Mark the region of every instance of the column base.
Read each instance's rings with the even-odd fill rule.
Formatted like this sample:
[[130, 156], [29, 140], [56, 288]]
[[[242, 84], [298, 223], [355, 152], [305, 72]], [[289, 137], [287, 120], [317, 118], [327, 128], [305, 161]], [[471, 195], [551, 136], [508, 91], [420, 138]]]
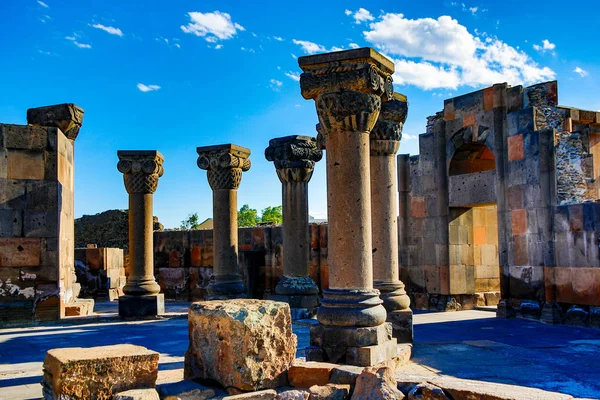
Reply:
[[317, 325], [311, 327], [310, 341], [311, 347], [306, 349], [306, 355], [307, 361], [319, 361], [360, 366], [371, 366], [392, 359], [398, 355], [397, 340], [392, 337], [392, 327], [390, 323], [385, 323], [375, 327], [340, 327]]
[[235, 274], [233, 275], [218, 275], [211, 277], [211, 281], [207, 287], [207, 293], [206, 300], [223, 300], [247, 297], [245, 291], [244, 285], [239, 274]]
[[405, 285], [399, 280], [395, 281], [374, 281], [374, 288], [380, 291], [380, 296], [387, 311], [405, 310], [410, 307], [410, 299], [405, 290]]
[[277, 294], [266, 297], [270, 300], [288, 303], [290, 305], [292, 320], [297, 320], [302, 319], [313, 318], [316, 314], [319, 303], [318, 295], [284, 295]]
[[386, 310], [382, 305], [382, 301], [379, 297], [380, 293], [379, 290], [373, 289], [360, 290], [356, 289], [328, 289], [323, 291], [322, 303], [317, 312], [317, 318], [320, 324], [329, 326], [340, 327], [351, 327], [355, 329], [358, 327], [377, 327], [386, 321]]
[[509, 299], [501, 299], [497, 306], [497, 309], [496, 316], [500, 318], [512, 318], [516, 316], [516, 313]]
[[135, 296], [126, 295], [119, 297], [119, 316], [124, 317], [141, 317], [161, 315], [165, 313], [164, 298], [164, 294], [155, 294], [157, 295]]
[[413, 343], [413, 313], [411, 309], [388, 312], [387, 317], [387, 322], [392, 323], [392, 336], [397, 339], [398, 343]]

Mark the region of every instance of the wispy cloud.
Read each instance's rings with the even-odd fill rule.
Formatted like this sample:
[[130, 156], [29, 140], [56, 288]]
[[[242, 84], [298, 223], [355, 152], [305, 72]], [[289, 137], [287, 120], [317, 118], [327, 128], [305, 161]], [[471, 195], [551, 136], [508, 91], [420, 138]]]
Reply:
[[537, 51], [544, 53], [550, 51], [554, 51], [556, 47], [556, 45], [548, 40], [544, 38], [541, 45], [535, 44], [534, 43], [533, 48]]
[[275, 91], [279, 91], [283, 84], [284, 83], [280, 81], [275, 79], [272, 79], [268, 82], [270, 82], [270, 88]]
[[300, 74], [297, 72], [290, 72], [292, 71], [285, 73], [286, 76], [296, 81], [299, 81], [300, 79]]
[[219, 11], [206, 13], [196, 12], [187, 12], [191, 22], [180, 27], [183, 32], [193, 34], [200, 37], [204, 37], [206, 41], [213, 43], [222, 40], [232, 39], [239, 31], [245, 31], [244, 27], [237, 23], [233, 22], [230, 15]]
[[110, 26], [106, 26], [101, 24], [97, 24], [90, 25], [94, 28], [102, 30], [112, 35], [116, 35], [120, 37], [124, 36], [123, 35], [123, 31], [122, 33], [121, 29]]
[[79, 48], [87, 49], [91, 49], [93, 47], [89, 44], [83, 43], [81, 43], [77, 40], [79, 36], [76, 34], [72, 35], [74, 36], [66, 36], [65, 39], [72, 42], [73, 44]]
[[[325, 46], [313, 42], [301, 40], [294, 39], [291, 41], [295, 44], [300, 45], [305, 53], [310, 54], [320, 53], [324, 52], [333, 51], [338, 51], [343, 50], [343, 48], [335, 46], [328, 50]], [[291, 55], [295, 58], [294, 54]]]
[[49, 8], [48, 4], [45, 3], [45, 2], [38, 0], [37, 3], [41, 6], [45, 8]]
[[282, 41], [285, 40], [281, 37], [277, 36], [273, 36], [273, 40], [274, 39], [278, 41]]
[[415, 135], [407, 134], [408, 133], [403, 133], [402, 135], [402, 139], [407, 140], [413, 140], [419, 138]]
[[161, 87], [157, 85], [146, 85], [138, 82], [137, 87], [141, 92], [147, 92], [156, 91], [160, 89]]
[[572, 72], [579, 74], [581, 77], [585, 77], [589, 75], [589, 73], [588, 71], [583, 69], [578, 66], [574, 69], [574, 71]]

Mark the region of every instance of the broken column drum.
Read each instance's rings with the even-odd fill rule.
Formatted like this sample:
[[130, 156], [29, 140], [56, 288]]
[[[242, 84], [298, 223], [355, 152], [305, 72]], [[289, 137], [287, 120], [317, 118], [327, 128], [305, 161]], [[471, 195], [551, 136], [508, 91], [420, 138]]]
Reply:
[[404, 342], [412, 342], [412, 312], [409, 307], [411, 301], [406, 293], [404, 283], [399, 280], [398, 231], [396, 180], [396, 166], [395, 155], [399, 147], [403, 124], [407, 117], [408, 105], [403, 96], [394, 93], [394, 98], [383, 103], [378, 120], [370, 135], [371, 198], [372, 212], [373, 266], [374, 287], [380, 290], [384, 306], [388, 312], [387, 320], [393, 324], [394, 337]]
[[123, 290], [126, 295], [119, 298], [119, 315], [124, 316], [133, 316], [156, 315], [164, 313], [164, 296], [159, 294], [160, 288], [154, 276], [153, 241], [153, 195], [157, 188], [159, 178], [164, 174], [163, 164], [164, 158], [160, 152], [153, 150], [143, 151], [118, 151], [119, 162], [117, 166], [118, 170], [124, 174], [124, 181], [126, 189], [129, 194], [129, 249], [131, 269]]
[[[375, 361], [372, 355], [376, 353], [384, 360], [391, 357], [396, 343], [383, 331], [391, 328], [385, 323], [386, 311], [379, 296], [379, 290], [373, 288], [371, 201], [370, 172], [370, 133], [378, 118], [382, 100], [392, 99], [393, 87], [391, 75], [395, 65], [372, 48], [357, 49], [299, 58], [299, 64], [303, 71], [300, 80], [302, 96], [306, 99], [314, 99], [326, 151], [328, 211], [328, 245], [329, 289], [323, 291], [322, 303], [316, 315], [321, 326], [311, 328], [311, 344], [321, 347], [324, 353], [323, 358], [333, 362], [342, 362], [361, 365], [370, 365]], [[357, 354], [368, 354], [370, 359], [366, 360]]]
[[245, 296], [245, 289], [239, 272], [238, 249], [237, 191], [241, 182], [242, 173], [250, 169], [251, 163], [249, 159], [250, 150], [246, 148], [232, 144], [201, 147], [197, 148], [198, 157], [197, 164], [200, 169], [207, 170], [208, 183], [213, 191], [214, 251], [214, 271], [210, 283], [207, 288], [209, 299], [223, 299], [241, 297]]
[[265, 151], [265, 156], [268, 161], [273, 161], [279, 178], [282, 184], [283, 210], [283, 276], [275, 289], [276, 295], [271, 299], [288, 302], [293, 309], [306, 309], [310, 315], [317, 306], [319, 288], [310, 276], [310, 238], [308, 220], [308, 184], [313, 174], [314, 166], [322, 157], [322, 151], [318, 146], [315, 138], [304, 136], [289, 136], [270, 140], [269, 146]]

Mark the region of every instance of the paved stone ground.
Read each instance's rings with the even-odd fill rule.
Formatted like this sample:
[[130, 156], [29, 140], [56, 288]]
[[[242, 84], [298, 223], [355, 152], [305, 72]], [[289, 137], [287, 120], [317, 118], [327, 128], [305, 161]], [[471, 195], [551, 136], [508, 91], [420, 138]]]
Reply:
[[[403, 367], [401, 372], [420, 375], [437, 374], [527, 386], [566, 393], [579, 397], [600, 398], [600, 362], [600, 331], [566, 326], [551, 326], [531, 321], [498, 319], [490, 311], [462, 311], [454, 313], [424, 313], [415, 315], [415, 346], [413, 352], [413, 362]], [[44, 355], [48, 349], [60, 347], [85, 347], [123, 343], [139, 344], [160, 352], [159, 383], [182, 380], [183, 355], [187, 347], [187, 322], [185, 315], [187, 304], [168, 302], [167, 309], [171, 314], [169, 319], [125, 322], [113, 320], [115, 304], [99, 304], [97, 308], [101, 313], [100, 323], [81, 324], [76, 322], [0, 330], [0, 399], [37, 399], [41, 397], [40, 380]], [[308, 344], [308, 326], [295, 324], [294, 331], [299, 335], [299, 349]]]

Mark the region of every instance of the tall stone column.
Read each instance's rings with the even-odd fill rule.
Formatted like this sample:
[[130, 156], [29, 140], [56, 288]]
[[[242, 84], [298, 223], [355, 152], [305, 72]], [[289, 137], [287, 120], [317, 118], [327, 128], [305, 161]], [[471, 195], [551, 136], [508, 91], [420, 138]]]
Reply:
[[273, 161], [279, 178], [282, 184], [283, 212], [283, 276], [275, 289], [276, 295], [272, 295], [269, 299], [287, 302], [292, 310], [292, 319], [308, 318], [314, 315], [318, 302], [318, 287], [310, 276], [310, 228], [308, 224], [308, 183], [311, 179], [315, 163], [322, 158], [322, 152], [317, 146], [316, 138], [304, 136], [288, 136], [270, 140], [269, 146], [265, 151], [265, 156], [268, 161]]
[[329, 289], [323, 291], [323, 299], [316, 315], [320, 324], [311, 328], [311, 344], [316, 347], [307, 351], [307, 358], [359, 365], [370, 365], [388, 359], [396, 354], [396, 339], [391, 339], [391, 324], [385, 323], [386, 311], [379, 296], [379, 291], [373, 288], [371, 219], [370, 156], [369, 135], [379, 116], [382, 97], [386, 100], [391, 99], [393, 91], [391, 75], [395, 65], [372, 48], [357, 49], [299, 58], [299, 64], [303, 71], [300, 81], [302, 96], [306, 99], [314, 99], [326, 149], [328, 208], [328, 245]]
[[249, 158], [250, 150], [246, 148], [232, 144], [197, 147], [198, 157], [197, 164], [200, 169], [207, 170], [207, 175], [210, 187], [213, 191], [213, 199], [214, 269], [211, 281], [207, 288], [208, 294], [208, 299], [223, 299], [245, 297], [245, 289], [239, 272], [238, 245], [237, 191], [241, 182], [242, 172], [249, 170], [251, 165]]
[[164, 313], [164, 294], [159, 294], [160, 288], [155, 279], [154, 272], [153, 247], [153, 195], [157, 188], [159, 178], [164, 174], [163, 164], [164, 158], [160, 152], [152, 150], [150, 151], [118, 151], [119, 161], [117, 167], [120, 172], [124, 174], [124, 181], [126, 189], [129, 194], [129, 238], [130, 272], [123, 290], [126, 295], [119, 297], [119, 315], [123, 317], [159, 315]]
[[410, 300], [406, 293], [404, 284], [399, 279], [399, 261], [396, 168], [395, 155], [399, 147], [403, 124], [407, 116], [408, 104], [401, 96], [395, 94], [393, 99], [383, 102], [378, 120], [370, 135], [371, 197], [372, 217], [373, 255], [373, 267], [374, 287], [382, 292], [380, 296], [387, 311], [387, 321], [393, 324], [393, 336], [401, 342], [412, 342], [412, 312], [409, 307]]

